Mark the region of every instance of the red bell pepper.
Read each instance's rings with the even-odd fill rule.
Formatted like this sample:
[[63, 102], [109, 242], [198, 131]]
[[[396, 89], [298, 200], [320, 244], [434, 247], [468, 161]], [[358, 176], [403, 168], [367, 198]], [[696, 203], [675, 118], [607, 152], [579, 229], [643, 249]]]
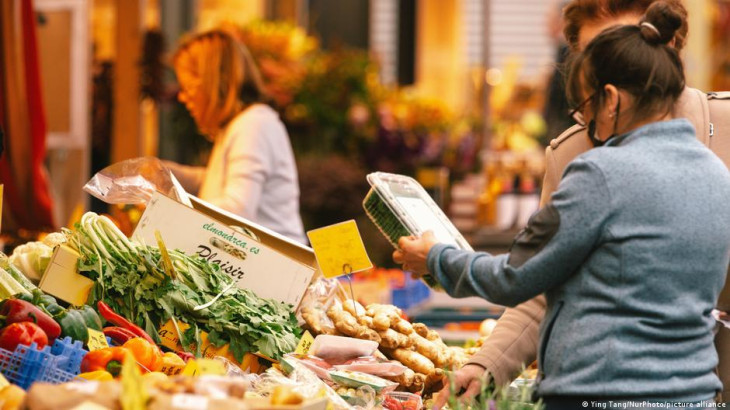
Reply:
[[142, 337], [154, 345], [157, 343], [141, 328], [112, 310], [111, 307], [102, 301], [99, 301], [97, 305], [99, 313], [109, 322], [117, 326], [121, 327], [130, 331], [138, 337]]
[[0, 307], [0, 319], [4, 320], [6, 325], [23, 322], [31, 322], [37, 324], [45, 333], [50, 344], [61, 335], [61, 327], [53, 318], [31, 303], [18, 299], [9, 299], [4, 301]]
[[0, 348], [2, 348], [10, 351], [14, 351], [18, 345], [25, 345], [29, 346], [35, 342], [40, 350], [48, 344], [48, 337], [41, 327], [31, 322], [19, 322], [17, 323], [13, 323], [3, 329], [0, 333]]

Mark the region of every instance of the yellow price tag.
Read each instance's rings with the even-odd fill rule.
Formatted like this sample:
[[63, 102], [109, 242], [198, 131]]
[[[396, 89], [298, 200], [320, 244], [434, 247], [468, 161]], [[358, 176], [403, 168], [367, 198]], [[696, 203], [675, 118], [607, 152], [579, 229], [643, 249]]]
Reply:
[[6, 378], [1, 372], [0, 374], [0, 390], [1, 390], [11, 384], [9, 382]]
[[307, 355], [314, 341], [313, 336], [307, 331], [305, 331], [301, 338], [299, 343], [295, 351], [296, 354]]
[[89, 351], [94, 351], [103, 349], [109, 347], [108, 343], [104, 334], [100, 331], [93, 329], [89, 328], [88, 330], [89, 338], [87, 344]]
[[307, 232], [319, 266], [325, 277], [331, 278], [372, 268], [372, 264], [365, 249], [364, 245], [355, 221], [350, 220], [344, 222], [313, 230]]
[[198, 359], [198, 373], [201, 375], [226, 375], [227, 373], [224, 363], [218, 360], [212, 359]]
[[198, 359], [194, 359], [188, 361], [183, 369], [181, 374], [185, 376], [197, 376], [199, 373], [198, 363]]

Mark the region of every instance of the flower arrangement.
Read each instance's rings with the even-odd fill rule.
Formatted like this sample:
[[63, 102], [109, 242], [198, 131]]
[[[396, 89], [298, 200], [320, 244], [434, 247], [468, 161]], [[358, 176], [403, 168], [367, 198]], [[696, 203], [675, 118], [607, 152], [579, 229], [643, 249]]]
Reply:
[[258, 21], [238, 29], [240, 37], [257, 60], [268, 88], [275, 100], [289, 129], [295, 151], [300, 155], [321, 157], [332, 153], [346, 156], [372, 170], [377, 169], [412, 174], [417, 166], [473, 167], [476, 156], [476, 130], [479, 125], [474, 119], [457, 117], [439, 101], [420, 98], [402, 90], [385, 88], [378, 80], [378, 64], [366, 51], [342, 48], [326, 51], [319, 48], [318, 41], [290, 23]]

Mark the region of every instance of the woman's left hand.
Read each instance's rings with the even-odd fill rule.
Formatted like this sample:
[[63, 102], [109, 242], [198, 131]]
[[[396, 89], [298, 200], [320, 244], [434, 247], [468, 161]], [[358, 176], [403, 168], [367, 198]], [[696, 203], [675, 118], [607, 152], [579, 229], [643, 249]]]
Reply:
[[414, 278], [419, 278], [428, 272], [427, 263], [427, 257], [430, 250], [437, 242], [435, 236], [431, 231], [427, 231], [419, 238], [412, 236], [400, 238], [398, 243], [399, 249], [393, 252], [393, 261], [402, 265], [403, 270], [411, 271]]

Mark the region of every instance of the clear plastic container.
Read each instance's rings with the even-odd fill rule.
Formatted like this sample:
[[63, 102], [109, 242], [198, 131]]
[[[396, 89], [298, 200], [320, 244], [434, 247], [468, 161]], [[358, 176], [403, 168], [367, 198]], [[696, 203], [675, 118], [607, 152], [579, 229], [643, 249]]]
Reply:
[[[398, 239], [403, 236], [419, 236], [428, 231], [432, 231], [438, 242], [449, 244], [464, 250], [473, 250], [469, 244], [421, 185], [415, 179], [402, 175], [376, 172], [367, 175], [367, 179], [372, 188], [363, 201], [363, 206], [368, 216], [394, 247], [398, 248]], [[430, 287], [437, 290], [442, 290], [437, 281], [431, 275], [426, 275], [421, 278]]]
[[420, 410], [423, 406], [422, 397], [416, 394], [405, 392], [389, 392], [384, 395], [381, 405], [384, 409], [391, 410]]

